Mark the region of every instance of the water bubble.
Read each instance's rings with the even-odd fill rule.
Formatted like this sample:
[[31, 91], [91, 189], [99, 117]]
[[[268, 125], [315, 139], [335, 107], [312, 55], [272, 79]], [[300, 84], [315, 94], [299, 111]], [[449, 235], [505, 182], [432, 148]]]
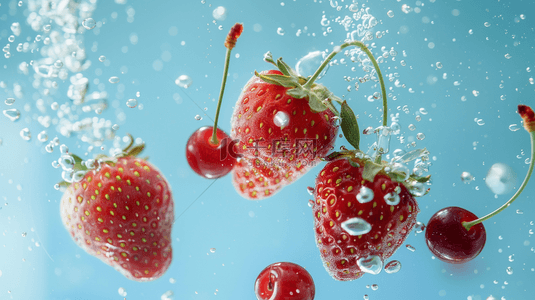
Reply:
[[[315, 71], [316, 71], [323, 61], [323, 51], [313, 51], [308, 53], [308, 54], [304, 56], [296, 63], [295, 68], [298, 75], [305, 77], [313, 75]], [[317, 78], [319, 79], [325, 75], [328, 69], [328, 65]]]
[[375, 291], [378, 290], [379, 286], [376, 284], [372, 284], [371, 287], [371, 289]]
[[478, 95], [479, 97], [479, 91], [475, 90], [472, 91], [473, 96], [477, 97]]
[[426, 190], [424, 184], [416, 181], [413, 182], [412, 181], [409, 187], [409, 190], [411, 194], [417, 197], [420, 197], [424, 195]]
[[529, 83], [533, 85], [534, 83], [535, 85], [535, 79], [533, 78], [529, 78]]
[[410, 129], [408, 130], [414, 131], [416, 128], [414, 124], [409, 124], [408, 128]]
[[126, 297], [127, 295], [127, 293], [125, 289], [121, 287], [118, 289], [119, 296], [120, 295], [122, 297]]
[[485, 27], [489, 27], [492, 25], [488, 22], [485, 22], [484, 25]]
[[133, 99], [128, 99], [126, 103], [126, 105], [130, 108], [135, 108], [138, 104], [138, 103], [137, 99], [131, 98]]
[[64, 154], [68, 153], [69, 149], [68, 148], [65, 144], [62, 144], [60, 147], [60, 153]]
[[31, 138], [31, 133], [29, 129], [27, 128], [25, 128], [20, 131], [20, 136], [21, 136], [23, 140], [29, 141]]
[[52, 153], [54, 148], [55, 147], [51, 144], [53, 143], [50, 143], [45, 146], [45, 151], [49, 153]]
[[471, 183], [474, 179], [474, 177], [468, 172], [465, 171], [461, 173], [461, 179], [463, 183], [467, 184]]
[[443, 64], [440, 62], [436, 62], [436, 66], [439, 70], [440, 69], [443, 67]]
[[107, 59], [106, 58], [104, 55], [100, 55], [102, 56], [99, 56], [98, 60], [101, 62], [103, 62]]
[[213, 18], [218, 21], [223, 21], [226, 19], [227, 15], [227, 11], [225, 7], [221, 6], [220, 6], [216, 8], [215, 8], [212, 13]]
[[514, 260], [514, 254], [510, 255], [508, 258], [509, 262], [513, 262]]
[[108, 81], [113, 84], [115, 84], [119, 82], [120, 81], [119, 77], [115, 76], [111, 76], [113, 77], [110, 77]]
[[198, 121], [202, 120], [202, 116], [198, 115], [197, 115], [193, 118], [196, 118], [194, 119]]
[[309, 187], [311, 186], [307, 187], [307, 191], [309, 194], [309, 195], [313, 196], [314, 194], [314, 187]]
[[308, 201], [308, 205], [311, 209], [315, 204], [314, 201], [310, 200]]
[[280, 26], [277, 30], [277, 34], [282, 36], [286, 33], [285, 32]]
[[175, 84], [183, 88], [187, 88], [191, 86], [192, 82], [192, 79], [187, 75], [181, 75], [175, 80]]
[[7, 105], [11, 105], [15, 103], [15, 98], [6, 98], [5, 103]]
[[418, 133], [416, 137], [417, 137], [418, 140], [424, 140], [425, 139], [425, 135], [422, 133]]
[[85, 29], [89, 30], [93, 29], [96, 25], [96, 21], [92, 18], [87, 18], [82, 21], [82, 25]]
[[376, 275], [380, 273], [383, 267], [383, 262], [380, 256], [375, 255], [371, 255], [366, 257], [362, 257], [357, 260], [357, 264], [360, 268], [363, 271], [371, 274]]
[[384, 268], [386, 273], [390, 274], [397, 273], [401, 268], [401, 264], [399, 261], [395, 260], [393, 260], [386, 264]]
[[513, 274], [513, 270], [512, 267], [508, 267], [506, 268], [506, 272], [508, 275], [512, 275]]
[[85, 177], [86, 171], [76, 171], [78, 172], [74, 172], [74, 174], [72, 176], [72, 181], [75, 182], [79, 182]]
[[216, 252], [216, 248], [210, 248], [210, 251], [211, 253], [215, 253]]
[[12, 121], [16, 121], [20, 118], [21, 114], [19, 110], [17, 109], [8, 109], [3, 111], [3, 114], [7, 117]]
[[365, 234], [371, 231], [372, 227], [370, 223], [369, 223], [363, 219], [356, 217], [355, 217], [342, 222], [341, 227], [349, 234], [353, 236], [356, 236]]
[[503, 56], [507, 59], [510, 59], [512, 56], [508, 53]]
[[46, 142], [48, 140], [48, 136], [46, 132], [47, 131], [41, 131], [38, 135], [37, 137], [40, 142]]
[[389, 205], [395, 205], [399, 204], [400, 200], [400, 196], [396, 193], [391, 192], [391, 193], [386, 194], [384, 197], [385, 202]]
[[485, 181], [486, 184], [492, 192], [499, 195], [508, 193], [512, 190], [516, 182], [516, 174], [513, 169], [509, 166], [505, 164], [501, 163], [497, 163], [492, 165], [487, 174]]
[[19, 36], [21, 33], [21, 28], [20, 23], [16, 22], [15, 22], [11, 24], [10, 28], [15, 36]]
[[174, 298], [173, 296], [174, 294], [172, 290], [168, 290], [168, 291], [163, 294], [162, 293], [161, 300], [173, 300]]
[[274, 124], [278, 127], [282, 127], [281, 128], [288, 126], [290, 119], [289, 115], [285, 112], [281, 111], [278, 111], [275, 115], [273, 119]]
[[483, 119], [477, 119], [476, 122], [477, 125], [481, 126], [485, 125], [485, 123]]
[[359, 202], [362, 203], [366, 203], [372, 201], [374, 197], [374, 193], [373, 190], [365, 186], [362, 186], [359, 191], [359, 192], [356, 197]]
[[394, 16], [394, 12], [391, 10], [390, 9], [387, 13], [387, 15], [388, 17], [393, 18]]
[[509, 124], [509, 130], [515, 132], [513, 131], [518, 131], [520, 129], [519, 125], [515, 124], [511, 124], [510, 126]]
[[407, 14], [411, 12], [412, 10], [412, 9], [409, 5], [405, 4], [403, 4], [401, 9], [402, 9], [403, 12]]
[[406, 247], [409, 251], [413, 252], [417, 251], [416, 250], [412, 245], [408, 244], [407, 243]]

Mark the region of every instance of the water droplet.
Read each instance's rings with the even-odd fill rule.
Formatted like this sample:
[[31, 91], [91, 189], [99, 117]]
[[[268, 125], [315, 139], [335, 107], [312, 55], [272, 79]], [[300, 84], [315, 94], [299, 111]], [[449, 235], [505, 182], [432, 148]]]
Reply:
[[497, 163], [492, 165], [487, 174], [485, 181], [486, 184], [492, 192], [499, 195], [508, 193], [512, 190], [516, 182], [516, 174], [513, 169], [509, 166], [505, 164], [501, 163]]
[[48, 136], [46, 132], [47, 131], [41, 131], [38, 135], [37, 137], [40, 142], [46, 142], [48, 140]]
[[199, 121], [203, 119], [202, 118], [200, 115], [197, 115], [193, 118], [196, 118], [194, 119]]
[[285, 112], [281, 111], [278, 111], [275, 115], [273, 119], [274, 124], [278, 127], [284, 127], [288, 126], [290, 119], [289, 115]]
[[416, 250], [412, 245], [408, 244], [407, 243], [406, 247], [409, 251], [413, 252], [417, 251]]
[[49, 153], [52, 153], [54, 148], [55, 147], [51, 144], [53, 143], [50, 143], [45, 146], [45, 151]]
[[478, 95], [479, 97], [479, 91], [475, 90], [472, 91], [473, 96], [477, 97]]
[[400, 196], [396, 193], [391, 192], [391, 193], [386, 194], [384, 197], [385, 202], [389, 205], [395, 205], [399, 204], [400, 200]]
[[29, 129], [27, 128], [25, 128], [20, 131], [20, 135], [24, 140], [29, 141], [31, 138], [31, 133]]
[[534, 83], [535, 85], [535, 81], [534, 78], [529, 78], [529, 83], [533, 85]]
[[125, 289], [121, 287], [118, 289], [119, 296], [120, 295], [122, 297], [126, 297], [127, 295], [127, 293]]
[[216, 8], [215, 8], [212, 13], [213, 18], [218, 21], [223, 21], [226, 19], [227, 15], [227, 11], [225, 7], [221, 6], [220, 6]]
[[26, 232], [22, 232], [22, 237], [26, 237], [27, 235], [27, 233]]
[[516, 212], [518, 214], [523, 214], [523, 211], [519, 209], [517, 209]]
[[440, 62], [436, 62], [436, 67], [439, 69], [443, 68], [443, 64]]
[[388, 17], [393, 18], [394, 16], [394, 12], [391, 10], [390, 9], [387, 13], [387, 15]]
[[307, 187], [307, 191], [309, 194], [309, 195], [313, 196], [314, 194], [314, 187], [309, 187], [311, 186]]
[[283, 29], [279, 27], [277, 30], [277, 34], [282, 36], [286, 33], [285, 32]]
[[416, 128], [414, 124], [409, 124], [408, 128], [410, 129], [408, 130], [414, 131]]
[[465, 171], [461, 173], [461, 179], [463, 183], [468, 184], [469, 184], [473, 181], [474, 177], [468, 172]]
[[163, 294], [162, 293], [161, 300], [173, 300], [174, 297], [173, 296], [174, 294], [172, 290], [168, 290], [168, 291]]
[[362, 186], [359, 191], [359, 192], [356, 197], [359, 202], [362, 203], [366, 203], [372, 201], [374, 197], [374, 193], [373, 190], [365, 186]]
[[20, 23], [16, 22], [15, 22], [11, 24], [10, 28], [15, 36], [19, 36], [21, 32], [21, 28]]
[[372, 228], [371, 224], [370, 224], [366, 221], [363, 219], [356, 217], [355, 217], [342, 222], [341, 227], [349, 234], [353, 236], [356, 236], [365, 234], [369, 232]]
[[418, 133], [416, 137], [417, 137], [418, 140], [424, 140], [425, 139], [425, 135], [422, 133]]
[[92, 18], [85, 18], [87, 19], [83, 20], [82, 25], [85, 29], [89, 30], [93, 29], [96, 25], [96, 23], [94, 19]]
[[76, 171], [78, 172], [74, 172], [72, 179], [73, 182], [80, 182], [84, 177], [86, 173], [86, 171]]
[[409, 5], [405, 4], [403, 4], [401, 9], [402, 9], [403, 12], [407, 14], [411, 12], [412, 10], [412, 9]]
[[492, 25], [488, 22], [485, 22], [484, 25], [485, 27], [489, 27]]
[[380, 256], [375, 255], [371, 255], [367, 257], [362, 257], [357, 260], [357, 264], [360, 268], [363, 271], [371, 274], [376, 275], [380, 273], [383, 267], [383, 262]]
[[512, 267], [507, 267], [506, 271], [508, 275], [512, 275], [513, 274], [513, 270]]
[[514, 254], [513, 254], [509, 256], [508, 259], [511, 263], [512, 262], [514, 261]]
[[384, 268], [386, 273], [390, 274], [397, 273], [401, 268], [401, 264], [399, 261], [395, 260], [393, 260], [386, 264]]
[[312, 208], [315, 204], [314, 201], [310, 200], [308, 202], [308, 206]]
[[67, 146], [64, 144], [63, 143], [60, 147], [60, 153], [64, 154], [68, 153], [68, 149], [69, 150]]
[[477, 125], [481, 126], [485, 125], [485, 123], [483, 119], [477, 119], [476, 122]]
[[424, 195], [425, 193], [425, 187], [423, 183], [417, 182], [412, 182], [409, 187], [409, 190], [411, 194], [417, 197], [420, 197]]
[[135, 108], [138, 104], [138, 103], [137, 99], [131, 98], [133, 99], [128, 99], [126, 103], [126, 105], [130, 108]]
[[113, 84], [115, 84], [119, 82], [120, 81], [119, 77], [115, 76], [111, 76], [113, 77], [110, 77], [108, 81]]
[[104, 55], [100, 55], [102, 56], [99, 56], [98, 60], [101, 62], [103, 62], [107, 59], [106, 58]]
[[15, 103], [15, 98], [8, 98], [5, 100], [5, 104], [7, 105], [11, 105]]
[[511, 57], [512, 56], [508, 53], [503, 56], [507, 59], [510, 59]]
[[187, 75], [181, 75], [175, 80], [175, 84], [183, 88], [187, 88], [191, 86], [192, 82], [192, 79]]
[[379, 287], [378, 284], [372, 284], [371, 287], [371, 289], [375, 291], [378, 290]]
[[17, 121], [20, 117], [21, 114], [19, 110], [17, 109], [8, 109], [3, 111], [3, 114], [7, 117], [12, 121]]

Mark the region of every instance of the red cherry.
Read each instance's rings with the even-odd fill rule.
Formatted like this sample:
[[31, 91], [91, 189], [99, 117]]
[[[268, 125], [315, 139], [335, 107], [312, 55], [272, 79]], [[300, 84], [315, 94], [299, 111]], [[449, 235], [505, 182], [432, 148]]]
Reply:
[[287, 262], [278, 262], [270, 265], [263, 270], [256, 279], [255, 286], [255, 293], [258, 300], [313, 300], [315, 295], [315, 286], [312, 278], [308, 272], [302, 267], [296, 264]]
[[441, 260], [449, 263], [458, 264], [468, 262], [477, 256], [482, 250], [486, 241], [486, 232], [482, 223], [475, 224], [468, 230], [463, 226], [463, 222], [468, 222], [476, 220], [477, 216], [465, 209], [457, 207], [446, 207], [433, 215], [427, 225], [425, 236], [426, 242], [429, 248], [434, 255]]
[[209, 179], [214, 179], [224, 176], [230, 172], [236, 163], [236, 156], [232, 148], [234, 144], [226, 133], [218, 128], [216, 134], [218, 139], [218, 143], [214, 145], [211, 141], [213, 132], [213, 127], [202, 127], [193, 133], [186, 144], [186, 158], [191, 168], [198, 174]]

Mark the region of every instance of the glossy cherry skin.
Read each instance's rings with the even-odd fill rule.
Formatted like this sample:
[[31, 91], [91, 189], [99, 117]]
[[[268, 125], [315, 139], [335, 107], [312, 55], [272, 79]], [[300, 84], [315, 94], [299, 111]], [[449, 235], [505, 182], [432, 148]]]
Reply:
[[315, 295], [315, 286], [311, 275], [302, 267], [296, 264], [288, 262], [280, 262], [269, 265], [257, 277], [254, 288], [256, 296], [258, 300], [313, 300]]
[[461, 223], [476, 220], [477, 216], [465, 209], [457, 207], [447, 207], [439, 211], [432, 216], [428, 222], [425, 235], [426, 243], [433, 254], [438, 258], [443, 261], [454, 264], [459, 264], [467, 262], [476, 257], [482, 250], [486, 241], [486, 232], [482, 222], [473, 226], [467, 231]]
[[234, 144], [226, 133], [218, 128], [216, 133], [219, 143], [217, 144], [212, 144], [211, 140], [213, 131], [213, 127], [202, 127], [193, 133], [186, 143], [186, 157], [189, 164], [193, 171], [202, 176], [209, 179], [214, 179], [222, 177], [229, 173], [237, 162], [237, 158], [233, 148]]

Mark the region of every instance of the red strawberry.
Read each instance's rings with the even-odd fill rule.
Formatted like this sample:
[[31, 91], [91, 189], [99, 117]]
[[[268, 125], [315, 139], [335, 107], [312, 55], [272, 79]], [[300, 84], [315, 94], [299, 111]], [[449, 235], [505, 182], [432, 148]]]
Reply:
[[[307, 83], [307, 79], [296, 75], [294, 71], [279, 59], [276, 64], [281, 71], [271, 70], [255, 74], [244, 87], [235, 107], [231, 122], [231, 138], [239, 140], [237, 150], [242, 157], [253, 160], [257, 169], [277, 170], [280, 177], [288, 179], [279, 182], [276, 190], [305, 173], [333, 148], [338, 128], [335, 115], [327, 106], [331, 100], [337, 98], [324, 87], [317, 84]], [[269, 55], [266, 60], [275, 64]], [[256, 196], [262, 198], [274, 193]], [[236, 182], [235, 186], [240, 186], [240, 182]]]
[[[99, 169], [88, 170], [81, 181], [70, 184], [61, 199], [60, 210], [62, 220], [74, 240], [81, 248], [113, 267], [127, 278], [138, 281], [148, 281], [157, 279], [167, 270], [172, 260], [171, 231], [174, 218], [174, 206], [170, 186], [157, 168], [145, 160], [134, 157], [143, 149], [142, 145], [132, 148], [125, 156], [102, 159]], [[73, 156], [79, 167], [82, 160]]]
[[326, 164], [317, 177], [314, 191], [315, 201], [313, 209], [316, 240], [325, 267], [332, 277], [338, 280], [344, 281], [357, 279], [367, 272], [375, 274], [381, 271], [384, 260], [391, 256], [403, 242], [416, 223], [416, 217], [419, 210], [416, 201], [403, 183], [391, 179], [397, 174], [385, 172], [385, 165], [374, 164], [371, 160], [358, 158], [354, 154], [347, 154]]

